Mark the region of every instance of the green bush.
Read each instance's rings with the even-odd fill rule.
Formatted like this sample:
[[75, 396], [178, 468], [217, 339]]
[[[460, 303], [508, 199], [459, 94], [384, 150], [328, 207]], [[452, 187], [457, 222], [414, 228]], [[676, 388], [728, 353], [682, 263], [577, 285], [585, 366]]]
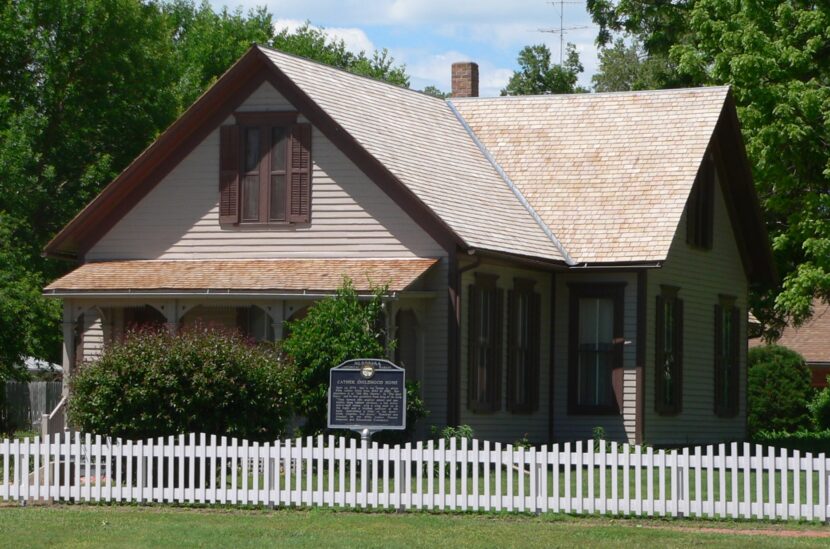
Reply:
[[128, 334], [124, 341], [108, 346], [98, 361], [85, 363], [73, 377], [68, 417], [74, 425], [87, 432], [130, 438], [145, 438], [192, 432], [234, 436], [261, 441], [279, 438], [292, 414], [291, 405], [295, 388], [294, 369], [284, 361], [274, 344], [255, 345], [238, 334], [200, 327], [173, 336], [165, 331], [141, 331]]
[[386, 336], [382, 328], [383, 308], [382, 298], [386, 288], [376, 288], [369, 300], [361, 301], [350, 280], [346, 279], [334, 297], [315, 302], [305, 317], [289, 323], [290, 337], [283, 342], [283, 350], [293, 361], [297, 369], [298, 385], [296, 408], [307, 419], [303, 429], [304, 434], [316, 434], [326, 429], [327, 395], [329, 383], [329, 370], [347, 360], [359, 358], [384, 358], [386, 354], [384, 343]]
[[814, 426], [820, 430], [826, 430], [830, 429], [830, 387], [826, 387], [817, 393], [808, 406]]
[[813, 395], [809, 370], [803, 358], [798, 353], [781, 346], [771, 345], [750, 349], [748, 357], [748, 427], [751, 434], [760, 431], [780, 431], [793, 432], [810, 425], [810, 418], [807, 406]]
[[444, 439], [448, 448], [451, 439], [465, 439], [472, 440], [474, 437], [474, 429], [469, 425], [463, 424], [456, 426], [446, 426], [442, 428], [435, 426], [431, 428], [432, 435], [435, 440]]
[[815, 454], [821, 453], [830, 454], [830, 429], [826, 429], [821, 431], [800, 430], [795, 432], [773, 431], [760, 431], [754, 434], [752, 438], [752, 442], [791, 450], [798, 450], [804, 452], [811, 452]]

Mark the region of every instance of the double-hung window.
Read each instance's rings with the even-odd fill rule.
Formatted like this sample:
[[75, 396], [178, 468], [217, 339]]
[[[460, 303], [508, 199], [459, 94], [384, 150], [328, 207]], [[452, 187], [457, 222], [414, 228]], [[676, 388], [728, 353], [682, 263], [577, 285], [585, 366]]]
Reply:
[[662, 286], [661, 293], [656, 299], [656, 306], [655, 323], [656, 327], [655, 346], [655, 411], [662, 415], [674, 415], [680, 413], [682, 406], [683, 325], [683, 301], [678, 297], [679, 289], [672, 286]]
[[722, 295], [714, 308], [715, 317], [714, 322], [714, 402], [715, 414], [721, 417], [734, 417], [738, 412], [740, 353], [740, 313], [735, 301], [735, 297]]
[[502, 346], [503, 326], [503, 290], [496, 286], [497, 276], [481, 273], [475, 273], [475, 283], [469, 286], [468, 347], [468, 407], [473, 412], [492, 412], [501, 409]]
[[569, 335], [569, 409], [571, 413], [592, 414], [619, 414], [622, 392], [623, 305], [625, 283], [607, 283], [603, 284], [569, 284], [570, 296]]
[[507, 385], [507, 409], [513, 413], [532, 413], [538, 408], [540, 361], [541, 300], [539, 293], [534, 291], [534, 281], [516, 278], [514, 282], [514, 288], [508, 292]]
[[311, 167], [311, 125], [296, 122], [297, 114], [280, 112], [258, 113], [236, 113], [237, 125], [222, 126], [220, 133], [220, 224], [257, 225], [299, 223], [307, 223], [310, 217]]

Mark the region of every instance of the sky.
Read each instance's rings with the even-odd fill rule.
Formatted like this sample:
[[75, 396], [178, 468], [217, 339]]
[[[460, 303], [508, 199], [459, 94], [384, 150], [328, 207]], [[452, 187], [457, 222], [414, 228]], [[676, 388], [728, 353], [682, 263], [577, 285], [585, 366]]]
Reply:
[[596, 31], [585, 9], [584, 0], [565, 0], [564, 5], [545, 0], [209, 0], [214, 7], [248, 8], [265, 5], [274, 17], [278, 30], [286, 27], [293, 29], [307, 21], [346, 43], [354, 51], [388, 48], [396, 63], [405, 63], [412, 88], [419, 90], [430, 84], [444, 91], [450, 90], [450, 65], [457, 61], [476, 61], [480, 68], [480, 96], [497, 96], [518, 66], [516, 59], [519, 51], [526, 45], [544, 43], [550, 47], [554, 60], [559, 61], [560, 42], [559, 33], [540, 32], [540, 29], [558, 29], [560, 25], [560, 9], [564, 7], [564, 28], [581, 27], [566, 32], [565, 40], [576, 45], [585, 71], [580, 77], [580, 84], [588, 87], [597, 68]]

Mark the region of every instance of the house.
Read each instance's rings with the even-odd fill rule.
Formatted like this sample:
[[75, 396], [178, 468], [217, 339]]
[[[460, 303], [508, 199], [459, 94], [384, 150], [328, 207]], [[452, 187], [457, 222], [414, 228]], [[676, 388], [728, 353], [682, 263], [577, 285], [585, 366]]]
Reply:
[[478, 65], [453, 64], [453, 99], [445, 101], [255, 45], [47, 245], [47, 255], [77, 262], [80, 266], [44, 289], [64, 302], [64, 368], [70, 372], [79, 359], [92, 359], [130, 324], [157, 320], [173, 329], [200, 320], [240, 327], [253, 337], [277, 340], [285, 335], [284, 321], [300, 316], [312, 302], [332, 293], [346, 274], [363, 293], [374, 283], [389, 283], [386, 321], [400, 341], [395, 359], [419, 382], [433, 425], [469, 424], [482, 439], [513, 441], [526, 434], [533, 441], [583, 439], [599, 425], [615, 440], [668, 444], [742, 438], [745, 434], [746, 316], [748, 287], [773, 280], [771, 256], [741, 137], [732, 92], [724, 87], [643, 92], [478, 99]]
[[[797, 352], [804, 358], [811, 373], [811, 383], [814, 388], [823, 388], [828, 386], [827, 378], [830, 373], [830, 305], [817, 298], [812, 303], [813, 316], [798, 327], [790, 325], [785, 326], [775, 343]], [[765, 344], [761, 337], [749, 339], [749, 348], [761, 346]]]

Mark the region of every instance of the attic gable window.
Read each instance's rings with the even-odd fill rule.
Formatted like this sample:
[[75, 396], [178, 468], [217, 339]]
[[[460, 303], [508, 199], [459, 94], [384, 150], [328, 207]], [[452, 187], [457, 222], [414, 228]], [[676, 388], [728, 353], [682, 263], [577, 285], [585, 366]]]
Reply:
[[253, 113], [236, 113], [236, 125], [222, 126], [220, 133], [220, 224], [249, 225], [307, 223], [310, 218], [311, 164], [311, 124], [296, 123], [297, 113], [283, 112]]
[[715, 178], [715, 165], [711, 154], [707, 153], [701, 164], [689, 198], [687, 209], [687, 243], [692, 246], [706, 250], [712, 249], [713, 239], [714, 210]]

